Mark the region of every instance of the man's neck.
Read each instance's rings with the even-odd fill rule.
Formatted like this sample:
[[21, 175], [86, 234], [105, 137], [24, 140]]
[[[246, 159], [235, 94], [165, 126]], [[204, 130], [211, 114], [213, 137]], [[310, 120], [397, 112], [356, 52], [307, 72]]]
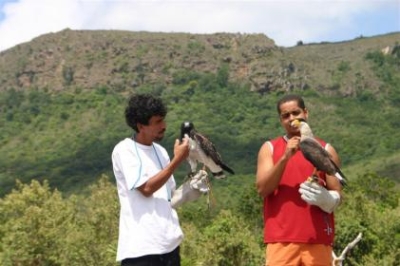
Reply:
[[295, 136], [301, 137], [300, 136], [300, 134], [290, 134], [286, 133], [284, 136], [285, 139], [290, 139]]
[[143, 145], [150, 146], [154, 143], [153, 142], [151, 139], [146, 138], [146, 136], [139, 134], [137, 134], [135, 133], [132, 138], [134, 141], [138, 143]]

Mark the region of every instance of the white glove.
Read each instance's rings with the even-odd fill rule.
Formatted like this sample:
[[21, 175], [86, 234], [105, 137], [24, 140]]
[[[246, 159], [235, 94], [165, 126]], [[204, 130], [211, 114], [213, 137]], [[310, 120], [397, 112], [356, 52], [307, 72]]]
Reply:
[[319, 207], [324, 211], [328, 213], [332, 213], [340, 203], [340, 195], [337, 191], [331, 190], [328, 191], [326, 188], [320, 185], [316, 182], [304, 181], [300, 186], [299, 193], [301, 194], [301, 198], [309, 204], [311, 205], [315, 205]]
[[176, 190], [174, 191], [173, 196], [171, 200], [171, 206], [175, 209], [179, 207], [184, 203], [196, 200], [203, 194], [208, 193], [209, 187], [207, 183], [208, 175], [206, 171], [200, 170], [192, 177], [183, 184]]
[[201, 192], [205, 194], [209, 192], [208, 177], [208, 173], [204, 170], [199, 170], [196, 175], [195, 175], [189, 180], [190, 186], [193, 189], [199, 190]]

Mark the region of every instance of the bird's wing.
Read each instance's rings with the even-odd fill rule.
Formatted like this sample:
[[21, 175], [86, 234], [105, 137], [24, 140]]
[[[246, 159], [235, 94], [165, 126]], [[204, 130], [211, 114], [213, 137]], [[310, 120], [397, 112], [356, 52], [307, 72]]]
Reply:
[[205, 136], [197, 132], [193, 132], [193, 137], [203, 151], [206, 155], [206, 156], [210, 157], [213, 161], [217, 163], [217, 164], [221, 162], [221, 157], [219, 153], [217, 151], [213, 143]]
[[223, 162], [221, 156], [217, 151], [213, 143], [205, 136], [197, 132], [193, 132], [192, 136], [196, 141], [205, 154], [205, 155], [209, 157], [213, 162], [224, 170], [234, 175], [234, 171], [227, 165]]
[[303, 153], [304, 157], [312, 163], [317, 170], [325, 172], [330, 175], [335, 175], [336, 172], [340, 171], [338, 166], [334, 162], [331, 158], [330, 154], [321, 146], [319, 142], [311, 138], [303, 139], [300, 144], [300, 148]]

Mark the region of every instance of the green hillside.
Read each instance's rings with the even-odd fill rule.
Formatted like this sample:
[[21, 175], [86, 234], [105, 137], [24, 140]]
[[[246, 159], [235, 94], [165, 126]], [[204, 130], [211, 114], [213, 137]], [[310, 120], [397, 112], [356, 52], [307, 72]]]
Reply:
[[[224, 160], [233, 167], [238, 175], [254, 173], [257, 153], [260, 146], [265, 141], [283, 133], [280, 127], [276, 112], [276, 102], [281, 92], [262, 94], [250, 91], [248, 85], [228, 81], [226, 77], [229, 69], [221, 68], [217, 73], [201, 74], [188, 71], [176, 76], [171, 86], [160, 88], [153, 86], [143, 86], [123, 94], [113, 91], [106, 86], [85, 90], [73, 87], [57, 92], [36, 88], [25, 90], [8, 89], [0, 94], [0, 100], [2, 108], [1, 124], [3, 129], [0, 138], [1, 143], [0, 162], [2, 171], [0, 177], [2, 193], [8, 192], [18, 178], [25, 183], [31, 179], [48, 179], [51, 185], [65, 191], [72, 189], [81, 188], [95, 180], [103, 173], [111, 174], [110, 156], [113, 146], [121, 139], [132, 134], [125, 124], [123, 113], [127, 94], [140, 91], [158, 94], [165, 100], [169, 107], [167, 135], [163, 143], [171, 152], [173, 140], [179, 136], [180, 123], [186, 120], [193, 121], [198, 130], [209, 136], [219, 148]], [[400, 112], [394, 92], [399, 90], [398, 74], [394, 70], [399, 66], [384, 58], [386, 64], [375, 71], [377, 76], [384, 66], [388, 73], [393, 73], [390, 82], [385, 82], [386, 96], [382, 94], [375, 96], [367, 92], [359, 97], [326, 96], [313, 89], [292, 91], [303, 95], [310, 111], [310, 122], [316, 134], [334, 145], [341, 157], [345, 169], [354, 164], [367, 165], [376, 158], [397, 158], [400, 142], [396, 141], [400, 137], [398, 120], [392, 118], [399, 116]], [[390, 171], [398, 172], [396, 161], [385, 163], [384, 159], [379, 164], [379, 168], [371, 169], [386, 174], [399, 181], [398, 175], [392, 175]], [[370, 64], [373, 70], [375, 63], [365, 55], [365, 64]], [[350, 171], [346, 174], [351, 178], [354, 174]]]
[[[60, 90], [44, 87], [3, 87], [0, 91], [1, 114], [0, 123], [2, 130], [0, 136], [0, 174], [1, 194], [8, 192], [14, 186], [16, 178], [26, 183], [32, 179], [48, 179], [51, 185], [65, 191], [81, 189], [104, 173], [112, 176], [110, 155], [114, 145], [121, 139], [132, 134], [125, 124], [123, 114], [127, 95], [136, 92], [150, 92], [161, 96], [169, 106], [167, 135], [163, 143], [171, 152], [173, 140], [178, 137], [180, 123], [188, 119], [194, 122], [197, 129], [210, 137], [219, 149], [225, 161], [235, 169], [237, 175], [254, 174], [257, 151], [263, 142], [282, 133], [276, 114], [276, 101], [285, 92], [280, 89], [269, 91], [252, 91], [252, 85], [248, 80], [232, 79], [232, 65], [222, 64], [213, 72], [200, 72], [189, 69], [173, 72], [169, 84], [151, 83], [132, 88], [116, 89], [110, 83], [89, 88], [71, 84]], [[332, 68], [329, 56], [342, 60], [333, 73], [321, 73], [310, 75], [314, 78], [326, 76], [326, 86], [293, 88], [288, 91], [303, 95], [311, 113], [310, 122], [316, 134], [333, 144], [341, 156], [344, 169], [349, 169], [347, 174], [350, 178], [363, 170], [378, 171], [400, 182], [398, 160], [400, 123], [395, 118], [400, 116], [400, 104], [399, 46], [393, 46], [391, 54], [385, 55], [379, 50], [369, 50], [363, 47], [363, 40], [358, 39], [347, 43], [312, 45], [289, 48], [284, 58], [289, 58], [294, 62], [304, 62], [303, 68], [312, 73], [318, 69]], [[355, 82], [356, 88], [340, 84], [332, 85], [340, 76], [342, 80], [362, 79], [364, 83]], [[345, 48], [356, 54], [343, 61]], [[357, 92], [352, 95], [345, 95], [346, 87]], [[363, 67], [353, 74], [354, 62]], [[374, 42], [365, 40], [368, 45], [379, 43], [379, 39], [373, 38]], [[183, 167], [177, 176], [183, 176], [187, 170]], [[268, 62], [267, 58], [253, 62]], [[379, 164], [371, 163], [379, 158]], [[363, 166], [350, 168], [353, 164]], [[322, 84], [323, 79], [316, 81]], [[1, 56], [7, 57], [7, 52]]]
[[[298, 93], [304, 97], [310, 113], [309, 121], [315, 134], [331, 143], [340, 155], [344, 172], [349, 179], [349, 188], [344, 190], [346, 203], [338, 212], [338, 235], [334, 249], [341, 249], [360, 232], [364, 233], [363, 239], [348, 261], [348, 265], [395, 265], [400, 258], [399, 218], [400, 148], [400, 62], [399, 33], [335, 43], [307, 44], [289, 48], [279, 48], [265, 35], [227, 34], [203, 35], [66, 30], [55, 34], [44, 35], [30, 42], [0, 53], [0, 264], [9, 265], [100, 265], [114, 265], [118, 208], [110, 157], [113, 147], [122, 139], [133, 134], [126, 125], [123, 114], [128, 95], [139, 92], [148, 92], [162, 97], [168, 106], [167, 133], [162, 143], [172, 155], [174, 140], [179, 137], [180, 123], [191, 120], [197, 129], [211, 138], [225, 161], [237, 173], [224, 180], [212, 180], [211, 209], [207, 209], [206, 198], [179, 211], [187, 239], [182, 248], [183, 266], [196, 265], [260, 266], [263, 260], [261, 201], [254, 188], [257, 154], [262, 142], [283, 134], [276, 111], [276, 102], [285, 93]], [[189, 169], [184, 164], [175, 175], [179, 184]], [[389, 53], [381, 52], [388, 46]]]

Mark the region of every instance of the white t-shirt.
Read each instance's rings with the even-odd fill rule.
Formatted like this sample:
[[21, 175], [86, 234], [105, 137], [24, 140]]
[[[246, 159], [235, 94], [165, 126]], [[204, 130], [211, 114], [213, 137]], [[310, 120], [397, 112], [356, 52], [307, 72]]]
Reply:
[[178, 217], [176, 212], [171, 206], [169, 201], [173, 190], [175, 190], [176, 184], [173, 176], [157, 191], [151, 197], [145, 197], [136, 189], [161, 170], [171, 161], [167, 152], [161, 145], [154, 143], [150, 146], [143, 145], [136, 142], [129, 138], [126, 138], [116, 145], [113, 151], [112, 156], [113, 169], [117, 185], [120, 204], [120, 211], [119, 234], [117, 256], [117, 262], [127, 258], [133, 258], [153, 254], [164, 254], [172, 251], [179, 246], [183, 238], [183, 233], [180, 227]]

